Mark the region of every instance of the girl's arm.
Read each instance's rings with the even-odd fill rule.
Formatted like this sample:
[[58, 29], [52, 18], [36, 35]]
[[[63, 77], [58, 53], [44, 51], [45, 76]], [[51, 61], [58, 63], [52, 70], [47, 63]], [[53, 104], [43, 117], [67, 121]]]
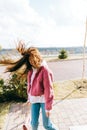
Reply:
[[45, 102], [46, 100], [45, 105], [45, 109], [48, 111], [52, 109], [53, 100], [54, 96], [53, 91], [53, 78], [52, 73], [51, 73], [46, 69], [44, 69], [43, 76], [44, 92], [45, 96]]

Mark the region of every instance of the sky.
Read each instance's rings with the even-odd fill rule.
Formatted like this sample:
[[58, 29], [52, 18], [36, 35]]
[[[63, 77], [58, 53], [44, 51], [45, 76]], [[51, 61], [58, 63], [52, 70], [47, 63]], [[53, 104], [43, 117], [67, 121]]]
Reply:
[[84, 42], [85, 33], [86, 27], [87, 7], [87, 0], [0, 0], [0, 44], [2, 48], [15, 48], [16, 44], [21, 40], [25, 42], [28, 46], [45, 47], [66, 47], [79, 46], [83, 46]]

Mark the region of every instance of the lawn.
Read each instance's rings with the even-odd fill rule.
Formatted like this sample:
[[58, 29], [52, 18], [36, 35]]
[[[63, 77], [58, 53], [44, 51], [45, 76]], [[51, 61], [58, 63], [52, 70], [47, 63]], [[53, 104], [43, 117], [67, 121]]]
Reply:
[[87, 96], [87, 79], [81, 80], [83, 79], [80, 79], [76, 80], [71, 80], [59, 82], [55, 82], [54, 85], [54, 89], [55, 99], [61, 100], [75, 98], [86, 98]]

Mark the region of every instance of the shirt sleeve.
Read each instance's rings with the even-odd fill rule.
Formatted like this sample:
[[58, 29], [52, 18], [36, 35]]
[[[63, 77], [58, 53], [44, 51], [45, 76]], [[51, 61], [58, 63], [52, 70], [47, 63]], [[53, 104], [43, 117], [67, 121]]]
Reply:
[[53, 100], [54, 96], [53, 91], [53, 76], [51, 72], [49, 72], [46, 68], [43, 73], [43, 82], [44, 88], [45, 102], [45, 109], [47, 110], [51, 110], [52, 108]]

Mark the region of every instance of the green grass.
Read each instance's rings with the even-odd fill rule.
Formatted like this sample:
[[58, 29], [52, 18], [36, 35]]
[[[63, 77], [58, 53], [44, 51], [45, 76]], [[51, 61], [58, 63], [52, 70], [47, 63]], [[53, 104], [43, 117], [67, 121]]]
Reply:
[[0, 129], [3, 129], [5, 120], [6, 120], [6, 117], [9, 111], [10, 105], [12, 103], [0, 103]]

